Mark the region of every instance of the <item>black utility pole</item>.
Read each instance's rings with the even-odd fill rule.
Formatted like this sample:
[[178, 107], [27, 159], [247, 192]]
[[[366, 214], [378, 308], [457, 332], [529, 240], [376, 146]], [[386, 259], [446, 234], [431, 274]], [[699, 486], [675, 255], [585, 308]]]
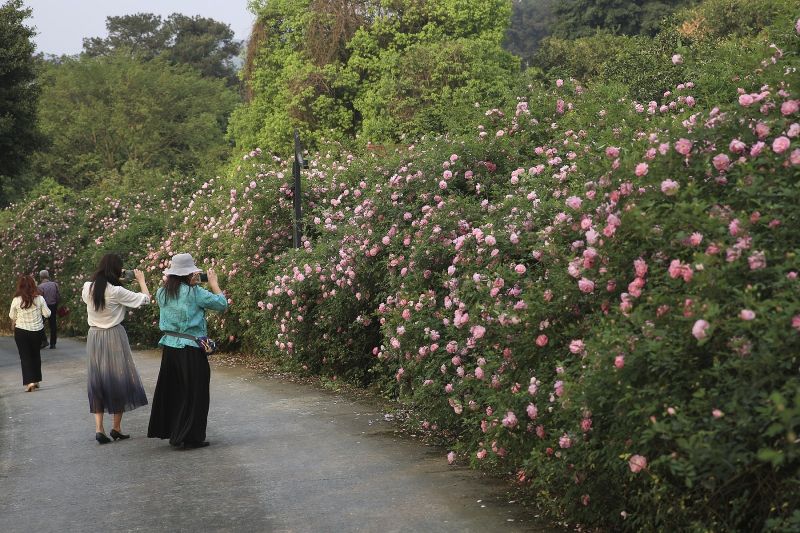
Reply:
[[303, 158], [302, 153], [303, 149], [298, 132], [295, 128], [294, 135], [294, 143], [295, 153], [293, 165], [293, 175], [294, 179], [293, 196], [294, 215], [295, 219], [293, 239], [294, 247], [299, 249], [302, 245], [301, 239], [302, 233], [302, 218], [301, 195], [301, 169], [308, 169], [308, 164]]

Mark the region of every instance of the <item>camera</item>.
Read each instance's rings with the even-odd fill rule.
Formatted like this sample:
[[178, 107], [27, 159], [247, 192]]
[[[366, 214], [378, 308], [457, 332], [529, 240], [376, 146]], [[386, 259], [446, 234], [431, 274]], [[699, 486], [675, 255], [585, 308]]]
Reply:
[[202, 282], [207, 282], [208, 280], [208, 275], [204, 272], [199, 272], [199, 281]]
[[123, 269], [121, 274], [120, 276], [120, 280], [129, 281], [131, 281], [135, 279], [135, 275], [133, 270], [127, 269]]

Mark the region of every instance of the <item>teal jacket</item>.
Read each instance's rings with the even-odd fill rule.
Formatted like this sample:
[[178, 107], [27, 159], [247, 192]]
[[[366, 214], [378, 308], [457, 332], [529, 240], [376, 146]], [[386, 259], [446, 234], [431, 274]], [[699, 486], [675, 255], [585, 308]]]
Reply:
[[[160, 308], [159, 327], [161, 331], [172, 331], [198, 337], [207, 336], [205, 313], [206, 309], [217, 311], [224, 311], [227, 307], [227, 300], [223, 294], [217, 295], [201, 287], [182, 284], [179, 289], [178, 298], [165, 301], [164, 287], [157, 289], [156, 300]], [[183, 338], [165, 335], [159, 341], [159, 345], [177, 348], [182, 348], [186, 346], [196, 346], [195, 342]]]

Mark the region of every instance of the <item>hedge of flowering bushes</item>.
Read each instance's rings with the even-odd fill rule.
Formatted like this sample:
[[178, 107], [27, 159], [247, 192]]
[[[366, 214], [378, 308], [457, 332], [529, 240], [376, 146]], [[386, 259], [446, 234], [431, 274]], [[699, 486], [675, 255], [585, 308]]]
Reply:
[[[313, 157], [304, 178], [305, 236], [302, 249], [292, 250], [290, 164], [256, 149], [220, 178], [172, 184], [157, 192], [98, 197], [53, 208], [46, 237], [28, 238], [40, 225], [18, 215], [2, 234], [2, 272], [32, 271], [50, 257], [73, 302], [75, 329], [81, 331], [76, 289], [103, 249], [123, 249], [157, 281], [171, 254], [184, 250], [221, 271], [231, 306], [227, 314], [212, 319], [213, 332], [232, 348], [263, 354], [296, 369], [372, 385], [415, 408], [421, 428], [447, 437], [452, 447], [447, 459], [512, 475], [533, 501], [553, 515], [586, 525], [629, 530], [782, 531], [800, 528], [798, 432], [800, 425], [800, 258], [800, 113], [798, 25], [734, 61], [747, 69], [708, 88], [692, 79], [708, 79], [709, 59], [676, 54], [663, 69], [678, 68], [688, 76], [651, 103], [630, 100], [625, 86], [599, 84], [586, 87], [572, 80], [532, 85], [507, 109], [489, 109], [471, 136], [424, 139], [411, 146], [380, 147], [356, 155], [332, 145]], [[151, 308], [128, 322], [134, 337], [153, 342], [157, 309]], [[44, 196], [13, 213], [35, 213], [51, 203]]]

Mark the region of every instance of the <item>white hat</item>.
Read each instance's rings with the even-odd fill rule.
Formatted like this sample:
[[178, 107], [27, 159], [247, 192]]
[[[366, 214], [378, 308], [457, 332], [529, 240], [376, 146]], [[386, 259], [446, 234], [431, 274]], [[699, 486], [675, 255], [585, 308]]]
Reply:
[[196, 266], [192, 257], [189, 253], [181, 253], [173, 256], [170, 267], [164, 271], [164, 275], [186, 276], [196, 272], [200, 272], [203, 270]]

